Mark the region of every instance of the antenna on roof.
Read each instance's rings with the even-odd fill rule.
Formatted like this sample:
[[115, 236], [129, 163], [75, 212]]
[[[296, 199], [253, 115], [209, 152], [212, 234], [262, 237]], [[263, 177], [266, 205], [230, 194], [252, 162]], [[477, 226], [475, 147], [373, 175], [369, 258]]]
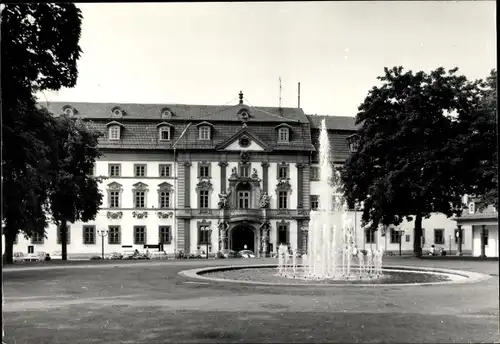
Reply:
[[282, 98], [281, 96], [282, 92], [281, 77], [279, 77], [279, 108], [281, 108]]
[[300, 108], [300, 82], [298, 82], [298, 108]]

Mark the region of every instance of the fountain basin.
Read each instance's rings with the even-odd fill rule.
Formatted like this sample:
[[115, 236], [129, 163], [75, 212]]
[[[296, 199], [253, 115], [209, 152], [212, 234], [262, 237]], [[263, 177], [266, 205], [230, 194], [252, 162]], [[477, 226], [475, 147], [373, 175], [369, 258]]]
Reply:
[[[383, 276], [376, 278], [351, 279], [347, 280], [341, 279], [306, 280], [301, 278], [292, 278], [277, 275], [277, 265], [273, 264], [265, 265], [245, 265], [213, 267], [181, 271], [179, 274], [185, 277], [208, 281], [257, 285], [296, 286], [334, 287], [338, 286], [365, 287], [375, 287], [379, 286], [388, 287], [393, 286], [397, 287], [406, 286], [412, 286], [475, 283], [492, 277], [491, 276], [474, 272], [435, 268], [412, 267], [406, 266], [383, 266], [382, 270]], [[302, 269], [300, 265], [298, 271]]]

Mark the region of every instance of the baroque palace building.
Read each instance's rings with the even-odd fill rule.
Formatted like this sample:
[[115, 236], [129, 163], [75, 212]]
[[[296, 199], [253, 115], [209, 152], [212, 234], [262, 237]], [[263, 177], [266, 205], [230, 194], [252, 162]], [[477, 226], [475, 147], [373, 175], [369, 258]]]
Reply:
[[[100, 254], [103, 240], [106, 254], [127, 249], [161, 248], [171, 255], [178, 251], [191, 252], [203, 250], [213, 253], [223, 249], [241, 250], [246, 247], [260, 256], [267, 256], [281, 244], [290, 245], [292, 249], [304, 249], [307, 245], [307, 234], [310, 210], [318, 207], [319, 181], [318, 143], [321, 120], [326, 120], [334, 164], [342, 165], [356, 143], [354, 117], [306, 115], [301, 108], [255, 107], [245, 105], [240, 91], [238, 104], [231, 106], [84, 103], [51, 103], [46, 105], [55, 116], [63, 113], [90, 121], [91, 127], [104, 133], [98, 144], [103, 155], [96, 163], [94, 175], [106, 177], [101, 184], [104, 204], [93, 222], [70, 224], [68, 239], [68, 256]], [[371, 247], [394, 251], [412, 251], [413, 245], [413, 224], [405, 222], [396, 228], [388, 228], [372, 234], [362, 229], [360, 212], [350, 211], [349, 216], [355, 221], [357, 246], [361, 248]], [[456, 222], [439, 213], [423, 221], [425, 235], [423, 241], [424, 249], [432, 244], [447, 249], [456, 249]], [[46, 235], [27, 239], [19, 234], [13, 252], [31, 253], [39, 251], [50, 252], [60, 250], [60, 235], [53, 224], [46, 231]], [[463, 249], [465, 253], [472, 250], [472, 229], [464, 234]], [[100, 230], [108, 231], [104, 239], [100, 238]]]

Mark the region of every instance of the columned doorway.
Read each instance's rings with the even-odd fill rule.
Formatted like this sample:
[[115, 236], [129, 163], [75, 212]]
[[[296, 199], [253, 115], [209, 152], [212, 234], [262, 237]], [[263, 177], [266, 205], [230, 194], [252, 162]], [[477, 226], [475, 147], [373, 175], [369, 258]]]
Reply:
[[253, 251], [255, 254], [259, 254], [256, 251], [256, 236], [255, 229], [251, 226], [247, 224], [242, 225], [238, 225], [234, 227], [231, 231], [230, 238], [230, 249], [237, 252], [243, 250], [246, 244], [246, 249]]

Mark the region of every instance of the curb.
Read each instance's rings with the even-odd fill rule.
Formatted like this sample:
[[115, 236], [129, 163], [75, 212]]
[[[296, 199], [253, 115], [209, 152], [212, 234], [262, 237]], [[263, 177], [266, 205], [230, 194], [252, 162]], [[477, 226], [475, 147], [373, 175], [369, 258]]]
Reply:
[[207, 277], [202, 275], [211, 272], [233, 270], [257, 268], [277, 268], [277, 264], [261, 264], [257, 265], [236, 265], [200, 268], [180, 271], [178, 274], [183, 277], [207, 281], [227, 283], [240, 284], [269, 286], [302, 287], [359, 287], [392, 287], [425, 286], [437, 285], [466, 284], [475, 283], [492, 278], [492, 276], [481, 273], [440, 268], [432, 268], [409, 266], [402, 266], [386, 265], [382, 267], [388, 270], [405, 272], [439, 274], [449, 276], [459, 276], [465, 278], [446, 281], [418, 283], [379, 284], [355, 284], [351, 283], [335, 284], [303, 283], [263, 282], [228, 279]]

